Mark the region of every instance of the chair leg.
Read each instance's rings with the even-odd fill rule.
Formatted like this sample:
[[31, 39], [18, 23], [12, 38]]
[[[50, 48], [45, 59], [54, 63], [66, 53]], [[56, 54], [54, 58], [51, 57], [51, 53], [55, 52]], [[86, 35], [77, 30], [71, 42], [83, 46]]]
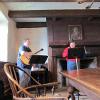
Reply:
[[75, 98], [74, 94], [70, 94], [68, 97], [68, 100], [71, 98], [71, 100], [75, 100]]
[[78, 100], [79, 100], [79, 91], [78, 93]]
[[75, 100], [75, 98], [74, 94], [71, 94], [71, 96], [72, 100]]
[[46, 87], [44, 87], [44, 96], [46, 96]]
[[69, 94], [68, 100], [69, 100], [70, 97], [72, 99], [70, 100], [75, 100], [74, 92], [74, 88], [72, 86], [68, 86], [67, 91]]
[[55, 87], [53, 85], [52, 90], [52, 95], [54, 95]]
[[39, 88], [36, 88], [36, 97], [40, 96], [40, 93]]

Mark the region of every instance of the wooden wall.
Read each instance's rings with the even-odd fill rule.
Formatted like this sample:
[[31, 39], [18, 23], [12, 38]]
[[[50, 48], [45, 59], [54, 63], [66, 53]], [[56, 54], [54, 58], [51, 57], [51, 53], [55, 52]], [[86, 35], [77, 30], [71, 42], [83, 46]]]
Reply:
[[82, 26], [82, 30], [83, 38], [82, 40], [77, 40], [76, 43], [78, 46], [86, 46], [87, 50], [89, 50], [89, 52], [90, 52], [95, 56], [99, 55], [98, 56], [98, 66], [100, 66], [100, 56], [99, 58], [100, 52], [99, 53], [100, 49], [100, 19], [98, 20], [97, 18], [85, 17], [68, 17], [64, 18], [47, 18], [48, 33], [49, 45], [49, 71], [50, 69], [52, 76], [53, 74], [53, 80], [55, 80], [58, 78], [56, 77], [57, 71], [57, 57], [61, 57], [63, 50], [66, 46], [69, 40], [68, 25], [80, 25]]

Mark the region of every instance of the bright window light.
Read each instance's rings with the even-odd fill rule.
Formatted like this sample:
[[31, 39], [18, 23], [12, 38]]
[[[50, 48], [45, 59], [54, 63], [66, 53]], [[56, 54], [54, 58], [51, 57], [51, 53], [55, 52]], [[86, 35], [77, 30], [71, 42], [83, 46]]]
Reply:
[[[0, 61], [7, 61], [7, 40], [8, 40], [8, 23], [7, 20], [5, 20], [5, 19], [0, 11], [0, 16], [2, 18], [2, 20], [0, 19]], [[2, 17], [1, 16], [2, 16]]]

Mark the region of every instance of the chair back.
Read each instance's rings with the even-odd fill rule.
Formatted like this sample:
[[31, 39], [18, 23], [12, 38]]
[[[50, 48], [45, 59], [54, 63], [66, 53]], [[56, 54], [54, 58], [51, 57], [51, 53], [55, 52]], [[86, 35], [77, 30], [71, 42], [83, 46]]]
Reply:
[[[4, 70], [8, 78], [10, 85], [12, 91], [13, 97], [14, 100], [66, 100], [64, 96], [64, 98], [62, 97], [56, 97], [50, 96], [52, 97], [45, 96], [47, 97], [43, 96], [45, 97], [37, 97], [37, 96], [38, 90], [37, 92], [38, 88], [42, 88], [41, 87], [45, 89], [47, 86], [54, 86], [58, 84], [58, 82], [54, 82], [45, 84], [42, 84], [37, 81], [30, 75], [22, 69], [18, 67], [14, 64], [10, 63], [6, 63], [4, 66]], [[32, 82], [33, 80], [36, 84], [37, 85], [33, 85], [28, 87], [22, 87], [19, 83], [18, 70], [22, 71], [32, 79]], [[33, 92], [34, 89], [35, 92]], [[43, 92], [45, 92], [44, 90]]]
[[24, 73], [30, 77], [39, 85], [42, 85], [40, 83], [36, 81], [36, 80], [23, 70], [15, 65], [15, 64], [10, 63], [6, 63], [4, 66], [4, 70], [8, 78], [10, 85], [13, 95], [13, 97], [26, 97], [27, 95], [32, 98], [34, 98], [33, 94], [32, 94], [27, 91], [27, 87], [23, 88], [19, 83], [18, 70], [20, 70], [24, 72]]

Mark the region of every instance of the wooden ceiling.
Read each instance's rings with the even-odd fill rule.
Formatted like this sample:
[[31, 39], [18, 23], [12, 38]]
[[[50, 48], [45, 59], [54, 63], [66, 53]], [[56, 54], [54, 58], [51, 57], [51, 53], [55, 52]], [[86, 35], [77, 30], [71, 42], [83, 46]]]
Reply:
[[88, 9], [86, 10], [35, 10], [21, 11], [9, 11], [8, 15], [10, 16], [8, 17], [15, 18], [23, 18], [38, 17], [66, 17], [73, 16], [80, 17], [95, 16], [100, 16], [100, 10], [92, 9], [93, 10], [89, 9]]
[[[92, 0], [0, 0], [0, 1], [9, 2], [71, 2], [84, 1], [91, 2]], [[100, 0], [94, 0], [96, 2], [100, 2]]]
[[[94, 10], [96, 9], [92, 10], [48, 10], [50, 11], [46, 10], [41, 10], [27, 11], [9, 11], [9, 17], [14, 18], [29, 18], [36, 17], [40, 17], [53, 18], [51, 19], [56, 18], [59, 17], [57, 18], [61, 17], [59, 18], [66, 17], [74, 17], [72, 16], [77, 17], [85, 17], [93, 19], [95, 18], [95, 19], [99, 18], [100, 19], [100, 10]], [[46, 22], [17, 22], [17, 28], [25, 28], [40, 27], [47, 27], [47, 26]], [[100, 20], [97, 21], [99, 21], [100, 23]]]
[[[52, 18], [56, 17], [54, 18], [59, 17], [74, 17], [72, 16], [77, 17], [91, 17], [89, 16], [93, 17], [97, 17], [100, 18], [100, 9], [73, 9], [59, 10], [61, 9], [57, 10], [12, 10], [10, 9], [8, 13], [8, 15], [9, 17], [14, 19], [15, 18], [29, 18], [44, 17], [48, 18], [48, 17]], [[47, 26], [46, 23], [47, 22], [33, 22], [35, 23], [31, 22], [16, 22], [16, 26], [19, 28], [24, 28], [22, 27], [26, 28], [25, 27], [29, 28], [34, 27], [43, 27], [41, 26], [45, 27]], [[77, 2], [78, 0], [0, 0], [0, 1], [5, 2]], [[100, 0], [94, 0], [96, 2], [100, 2]], [[92, 0], [85, 0], [84, 1], [88, 1], [91, 2]], [[81, 2], [82, 1], [84, 0], [82, 0], [80, 0]]]

